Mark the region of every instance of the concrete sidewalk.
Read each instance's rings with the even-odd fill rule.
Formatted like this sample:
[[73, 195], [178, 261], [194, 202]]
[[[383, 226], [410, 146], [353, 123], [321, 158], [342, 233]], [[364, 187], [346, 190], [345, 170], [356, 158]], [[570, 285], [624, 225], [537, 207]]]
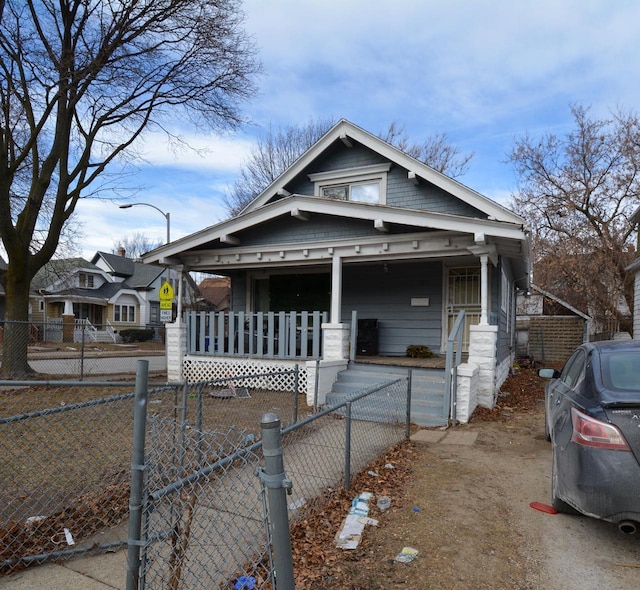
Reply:
[[0, 588], [10, 590], [105, 590], [110, 589], [125, 590], [126, 584], [127, 551], [125, 547], [114, 552], [98, 555], [79, 557], [61, 562], [35, 566], [8, 576], [0, 576]]

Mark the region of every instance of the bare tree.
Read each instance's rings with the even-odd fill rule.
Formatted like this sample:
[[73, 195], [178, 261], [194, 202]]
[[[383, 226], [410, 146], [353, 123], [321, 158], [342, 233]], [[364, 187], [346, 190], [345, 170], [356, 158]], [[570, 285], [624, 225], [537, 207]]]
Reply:
[[634, 229], [630, 222], [631, 215], [640, 203], [640, 123], [636, 114], [619, 109], [607, 119], [594, 119], [589, 116], [589, 108], [577, 105], [571, 107], [575, 128], [563, 137], [550, 133], [538, 139], [526, 135], [516, 141], [509, 157], [519, 178], [518, 193], [513, 196], [512, 207], [526, 218], [534, 231], [534, 281], [589, 314], [604, 327], [615, 323], [622, 330], [631, 331], [631, 321], [627, 310], [633, 310], [633, 277], [626, 269], [634, 257]]
[[129, 258], [136, 259], [140, 258], [143, 254], [161, 246], [164, 243], [161, 239], [153, 240], [147, 236], [140, 232], [136, 232], [133, 236], [126, 235], [119, 240], [114, 241], [114, 247], [112, 253], [118, 253], [119, 249], [124, 249], [125, 255]]
[[[0, 282], [6, 290], [6, 315], [8, 320], [28, 320], [29, 283], [37, 271], [56, 253], [60, 235], [73, 214], [80, 199], [103, 189], [108, 170], [131, 152], [135, 140], [150, 128], [164, 130], [163, 122], [186, 118], [202, 130], [234, 127], [241, 122], [239, 103], [254, 93], [253, 78], [259, 71], [254, 48], [244, 31], [240, 0], [156, 0], [147, 3], [134, 0], [1, 0], [0, 7], [0, 234], [8, 259], [7, 269], [0, 272]], [[28, 373], [26, 331], [9, 324], [5, 326], [2, 372], [4, 376]]]
[[467, 173], [474, 152], [463, 154], [460, 148], [450, 142], [446, 133], [436, 133], [422, 142], [412, 142], [406, 131], [405, 126], [393, 121], [385, 134], [380, 134], [381, 138], [416, 159], [427, 164], [432, 168], [452, 178], [457, 178]]
[[230, 215], [237, 215], [264, 189], [294, 163], [296, 159], [320, 139], [333, 125], [335, 121], [330, 118], [321, 118], [316, 120], [311, 119], [303, 126], [291, 125], [276, 131], [270, 126], [265, 136], [259, 137], [238, 177], [234, 183], [224, 201]]
[[[297, 160], [300, 156], [323, 136], [337, 122], [332, 118], [321, 118], [316, 120], [311, 119], [304, 125], [290, 125], [276, 131], [270, 127], [266, 135], [258, 139], [238, 177], [224, 201], [230, 215], [237, 215], [263, 190]], [[473, 153], [463, 155], [459, 149], [448, 141], [446, 134], [436, 134], [421, 143], [411, 143], [404, 127], [392, 122], [385, 134], [380, 134], [380, 138], [397, 147], [411, 156], [427, 164], [433, 168], [454, 178], [459, 177], [467, 171]]]

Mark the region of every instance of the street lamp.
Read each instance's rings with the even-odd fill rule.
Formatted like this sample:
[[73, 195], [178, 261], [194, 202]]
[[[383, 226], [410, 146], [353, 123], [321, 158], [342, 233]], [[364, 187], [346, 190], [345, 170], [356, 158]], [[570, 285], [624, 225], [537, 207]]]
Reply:
[[[145, 206], [153, 208], [162, 214], [166, 220], [166, 243], [170, 244], [170, 213], [163, 211], [156, 206], [150, 203], [139, 202], [137, 203], [131, 203], [119, 205], [119, 208], [124, 209], [130, 208], [134, 206]], [[181, 278], [178, 282], [178, 317], [180, 317], [181, 313], [182, 285], [182, 281]], [[167, 265], [166, 270], [166, 281], [169, 282], [170, 274], [170, 269]]]
[[170, 212], [164, 212], [156, 206], [152, 204], [148, 203], [130, 203], [120, 205], [119, 208], [123, 209], [130, 208], [134, 206], [145, 206], [153, 208], [159, 212], [165, 217], [166, 221], [166, 244], [170, 243]]

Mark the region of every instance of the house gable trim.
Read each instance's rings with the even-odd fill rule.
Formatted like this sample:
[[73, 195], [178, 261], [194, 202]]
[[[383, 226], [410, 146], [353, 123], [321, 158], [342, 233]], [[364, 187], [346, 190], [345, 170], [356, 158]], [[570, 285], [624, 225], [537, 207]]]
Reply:
[[317, 142], [302, 155], [297, 161], [272, 183], [242, 211], [249, 212], [261, 207], [267, 203], [297, 175], [301, 173], [324, 151], [333, 143], [346, 137], [356, 141], [381, 155], [390, 161], [404, 168], [411, 174], [410, 178], [415, 182], [419, 182], [416, 178], [422, 178], [488, 215], [492, 219], [514, 223], [522, 223], [522, 218], [488, 198], [443, 174], [396, 148], [390, 144], [346, 120], [342, 119]]

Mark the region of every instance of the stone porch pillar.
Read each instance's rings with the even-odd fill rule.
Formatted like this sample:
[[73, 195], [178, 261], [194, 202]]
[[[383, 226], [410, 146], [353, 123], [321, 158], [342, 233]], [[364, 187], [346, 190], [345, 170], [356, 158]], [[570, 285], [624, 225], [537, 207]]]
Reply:
[[167, 382], [179, 382], [183, 381], [183, 359], [187, 351], [187, 325], [178, 317], [175, 323], [165, 323], [165, 343], [167, 371]]
[[63, 342], [67, 343], [70, 342], [74, 342], [75, 320], [73, 309], [73, 305], [72, 301], [68, 300], [65, 303], [62, 317], [63, 329]]
[[478, 377], [478, 388], [477, 401], [479, 406], [489, 408], [493, 408], [496, 400], [496, 386], [497, 338], [498, 330], [498, 326], [488, 325], [472, 325], [470, 328], [470, 338], [468, 364], [477, 366], [479, 370]]

